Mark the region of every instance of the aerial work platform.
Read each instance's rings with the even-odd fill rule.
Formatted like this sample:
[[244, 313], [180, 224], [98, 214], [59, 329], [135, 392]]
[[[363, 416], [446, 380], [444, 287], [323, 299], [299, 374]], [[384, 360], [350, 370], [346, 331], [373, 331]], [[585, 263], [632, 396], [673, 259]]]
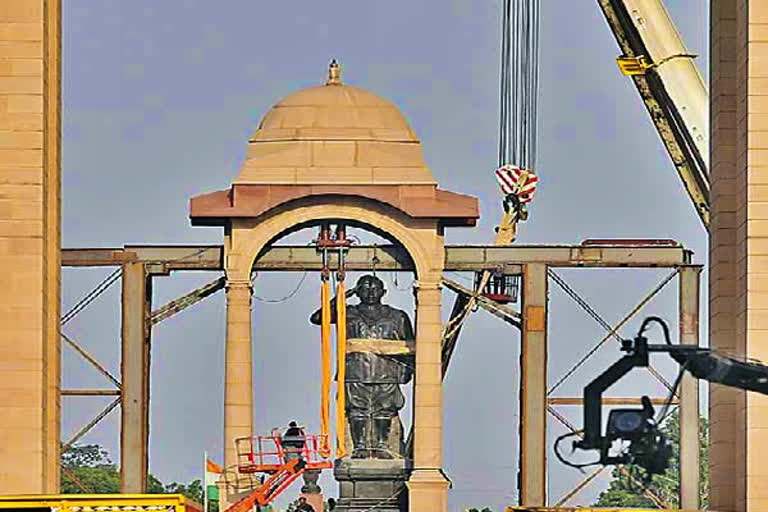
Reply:
[[333, 467], [332, 461], [328, 459], [329, 453], [323, 456], [321, 452], [327, 447], [327, 436], [319, 435], [311, 435], [299, 436], [305, 445], [301, 448], [294, 448], [286, 446], [280, 436], [257, 436], [235, 439], [238, 458], [238, 472], [247, 474], [260, 473], [272, 474], [285, 468], [287, 462], [294, 460], [303, 460], [303, 469], [328, 469]]
[[[260, 473], [268, 476], [258, 487], [226, 509], [226, 512], [242, 512], [251, 510], [254, 505], [265, 506], [271, 502], [307, 471], [333, 468], [333, 462], [329, 459], [328, 440], [326, 435], [309, 435], [295, 436], [289, 440], [283, 439], [278, 435], [239, 438], [235, 440], [238, 460], [237, 465], [239, 473], [244, 474]], [[290, 441], [300, 441], [304, 446], [290, 446]]]

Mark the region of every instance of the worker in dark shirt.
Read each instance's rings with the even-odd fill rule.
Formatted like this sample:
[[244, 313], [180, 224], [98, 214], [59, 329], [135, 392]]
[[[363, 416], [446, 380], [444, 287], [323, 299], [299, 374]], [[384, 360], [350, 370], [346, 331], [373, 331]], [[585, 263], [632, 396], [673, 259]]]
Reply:
[[303, 429], [297, 425], [296, 421], [291, 421], [287, 429], [282, 436], [281, 442], [286, 452], [286, 460], [291, 460], [297, 458], [301, 458], [301, 452], [305, 445], [305, 433]]
[[307, 502], [305, 497], [301, 496], [299, 499], [299, 503], [296, 509], [297, 512], [315, 512], [315, 510], [313, 506]]

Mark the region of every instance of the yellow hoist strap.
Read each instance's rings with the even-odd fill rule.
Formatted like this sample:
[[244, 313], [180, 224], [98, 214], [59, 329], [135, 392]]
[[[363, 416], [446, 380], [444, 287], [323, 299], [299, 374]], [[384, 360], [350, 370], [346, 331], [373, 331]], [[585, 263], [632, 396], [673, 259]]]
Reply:
[[346, 454], [345, 435], [346, 428], [345, 395], [345, 382], [347, 342], [346, 319], [346, 300], [344, 282], [339, 280], [337, 287], [337, 323], [337, 390], [336, 433], [337, 439], [336, 458], [341, 458]]
[[330, 284], [327, 280], [323, 280], [321, 286], [321, 408], [320, 412], [321, 434], [319, 451], [320, 455], [326, 458], [330, 456], [329, 438], [330, 430], [330, 405], [329, 400], [331, 385], [331, 309], [330, 305], [331, 299]]

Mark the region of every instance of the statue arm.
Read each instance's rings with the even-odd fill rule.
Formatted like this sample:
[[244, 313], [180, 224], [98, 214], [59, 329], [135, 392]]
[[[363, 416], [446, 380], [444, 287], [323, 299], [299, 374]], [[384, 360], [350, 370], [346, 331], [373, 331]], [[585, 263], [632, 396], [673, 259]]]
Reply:
[[[310, 317], [310, 322], [315, 325], [320, 325], [322, 320], [322, 309], [320, 308], [315, 311]], [[331, 301], [331, 323], [335, 324], [337, 319], [336, 316], [336, 298], [334, 297]]]
[[[322, 318], [322, 308], [318, 308], [310, 317], [310, 322], [315, 325], [320, 325]], [[337, 298], [335, 295], [331, 300], [330, 306], [331, 312], [331, 323], [335, 324], [337, 320], [336, 312]], [[345, 292], [345, 299], [355, 294], [356, 288], [353, 287]]]

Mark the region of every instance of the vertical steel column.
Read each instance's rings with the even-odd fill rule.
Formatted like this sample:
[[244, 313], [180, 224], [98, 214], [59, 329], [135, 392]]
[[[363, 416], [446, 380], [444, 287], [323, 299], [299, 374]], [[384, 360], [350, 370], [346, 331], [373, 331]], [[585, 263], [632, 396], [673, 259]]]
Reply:
[[148, 320], [151, 309], [151, 278], [147, 274], [144, 263], [125, 263], [122, 269], [122, 324], [121, 399], [121, 492], [133, 494], [145, 493], [147, 489], [149, 420], [150, 336]]
[[[687, 374], [682, 377], [680, 396], [680, 509], [699, 510], [699, 482], [700, 478], [699, 445], [699, 397], [698, 380]], [[679, 343], [684, 344], [699, 344], [699, 303], [701, 266], [684, 266], [679, 268]]]
[[518, 483], [520, 504], [524, 506], [546, 506], [546, 438], [547, 344], [547, 315], [548, 289], [547, 266], [543, 264], [525, 264], [523, 268], [522, 304], [523, 314], [521, 345], [520, 414], [520, 450]]

